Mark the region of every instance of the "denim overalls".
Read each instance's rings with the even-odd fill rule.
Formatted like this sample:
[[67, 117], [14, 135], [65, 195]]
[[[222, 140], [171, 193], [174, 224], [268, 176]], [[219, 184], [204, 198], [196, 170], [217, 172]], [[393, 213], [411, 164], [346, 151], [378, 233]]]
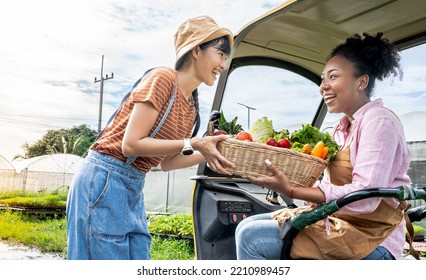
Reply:
[[[74, 176], [71, 184], [66, 207], [68, 254], [68, 260], [77, 259], [82, 260], [91, 259], [115, 260], [119, 259], [128, 260], [150, 259], [150, 248], [151, 236], [148, 229], [145, 211], [143, 190], [146, 174], [141, 172], [131, 165], [137, 157], [129, 157], [125, 163], [112, 157], [90, 149], [88, 155]], [[172, 107], [176, 94], [175, 88], [168, 106], [167, 110], [159, 124], [149, 137], [154, 137], [164, 122]]]

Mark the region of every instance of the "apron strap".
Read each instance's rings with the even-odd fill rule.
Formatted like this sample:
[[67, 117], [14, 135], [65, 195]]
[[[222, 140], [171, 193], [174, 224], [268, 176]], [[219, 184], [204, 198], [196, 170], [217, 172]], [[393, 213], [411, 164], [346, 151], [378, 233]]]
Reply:
[[406, 242], [408, 243], [409, 247], [409, 253], [408, 251], [407, 255], [412, 255], [416, 260], [420, 260], [420, 255], [418, 251], [414, 249], [413, 244], [412, 244], [414, 240], [414, 229], [410, 219], [408, 215], [408, 209], [412, 206], [404, 201], [406, 205], [405, 210], [404, 217], [406, 222], [406, 226], [407, 232], [405, 236]]

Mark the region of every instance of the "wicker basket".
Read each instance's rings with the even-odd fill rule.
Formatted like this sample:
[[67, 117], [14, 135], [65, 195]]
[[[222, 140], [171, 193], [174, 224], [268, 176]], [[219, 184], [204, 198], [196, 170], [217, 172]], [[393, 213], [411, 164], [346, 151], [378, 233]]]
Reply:
[[293, 186], [308, 187], [312, 186], [321, 175], [328, 164], [327, 160], [301, 153], [293, 150], [270, 146], [262, 143], [242, 141], [231, 138], [224, 141], [218, 142], [217, 147], [221, 154], [236, 165], [234, 169], [229, 169], [233, 174], [243, 176], [268, 176], [272, 175], [265, 162], [268, 158], [275, 166], [286, 174]]

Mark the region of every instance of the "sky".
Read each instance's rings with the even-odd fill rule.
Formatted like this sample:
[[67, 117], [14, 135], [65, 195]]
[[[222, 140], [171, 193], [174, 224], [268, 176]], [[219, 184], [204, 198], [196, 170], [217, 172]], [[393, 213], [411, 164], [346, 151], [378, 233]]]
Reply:
[[[25, 143], [32, 145], [50, 130], [65, 128], [87, 123], [93, 130], [98, 128], [100, 96], [100, 83], [94, 81], [101, 78], [102, 55], [104, 56], [103, 77], [115, 75], [104, 83], [102, 114], [102, 128], [118, 106], [122, 98], [130, 89], [133, 84], [147, 69], [158, 66], [173, 67], [175, 58], [173, 38], [178, 26], [188, 18], [208, 14], [222, 27], [226, 27], [235, 33], [253, 20], [283, 2], [285, 0], [218, 0], [214, 1], [170, 0], [72, 0], [14, 0], [2, 5], [0, 14], [0, 155], [10, 161], [17, 155], [24, 155], [22, 147]], [[377, 90], [387, 93], [385, 105], [389, 105], [400, 115], [412, 111], [426, 112], [426, 65], [426, 45], [419, 50], [407, 51], [403, 56], [404, 82], [393, 81]], [[203, 113], [200, 131], [204, 131], [215, 90], [216, 83], [213, 87], [200, 86], [200, 105]], [[417, 128], [419, 121], [413, 121]], [[243, 112], [245, 108], [237, 106]]]
[[[282, 2], [278, 0], [239, 0], [235, 1], [219, 0], [214, 1], [168, 0], [143, 1], [133, 0], [75, 0], [71, 1], [49, 0], [14, 0], [2, 5], [0, 12], [0, 155], [11, 161], [15, 155], [24, 155], [22, 144], [33, 144], [50, 130], [69, 128], [76, 125], [87, 124], [94, 129], [98, 129], [100, 94], [100, 83], [94, 81], [101, 78], [102, 55], [104, 56], [103, 69], [103, 77], [114, 75], [113, 79], [106, 80], [104, 84], [102, 114], [102, 128], [123, 97], [145, 70], [157, 66], [173, 66], [175, 57], [173, 38], [175, 32], [180, 24], [189, 18], [201, 15], [208, 15], [215, 19], [220, 27], [226, 27], [235, 33], [249, 22]], [[203, 90], [214, 94], [214, 87]], [[199, 101], [207, 106], [206, 101], [201, 96]]]

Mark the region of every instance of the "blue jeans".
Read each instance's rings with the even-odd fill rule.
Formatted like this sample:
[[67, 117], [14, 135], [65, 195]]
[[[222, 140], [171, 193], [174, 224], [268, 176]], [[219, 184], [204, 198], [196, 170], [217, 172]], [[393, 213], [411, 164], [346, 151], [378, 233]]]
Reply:
[[[251, 216], [239, 223], [236, 229], [235, 234], [237, 259], [242, 260], [279, 260], [281, 257], [281, 252], [283, 245], [283, 240], [279, 238], [279, 232], [278, 221], [271, 219], [271, 213], [265, 213]], [[393, 260], [395, 259], [386, 248], [379, 246], [370, 254], [362, 260]]]
[[79, 170], [74, 176], [69, 191], [66, 210], [67, 228], [68, 259], [72, 260], [77, 259], [81, 260], [94, 259], [114, 260], [121, 259], [127, 260], [142, 259], [150, 259], [150, 246], [151, 238], [148, 229], [142, 192], [145, 180], [145, 174], [140, 172], [129, 164], [91, 150]]

